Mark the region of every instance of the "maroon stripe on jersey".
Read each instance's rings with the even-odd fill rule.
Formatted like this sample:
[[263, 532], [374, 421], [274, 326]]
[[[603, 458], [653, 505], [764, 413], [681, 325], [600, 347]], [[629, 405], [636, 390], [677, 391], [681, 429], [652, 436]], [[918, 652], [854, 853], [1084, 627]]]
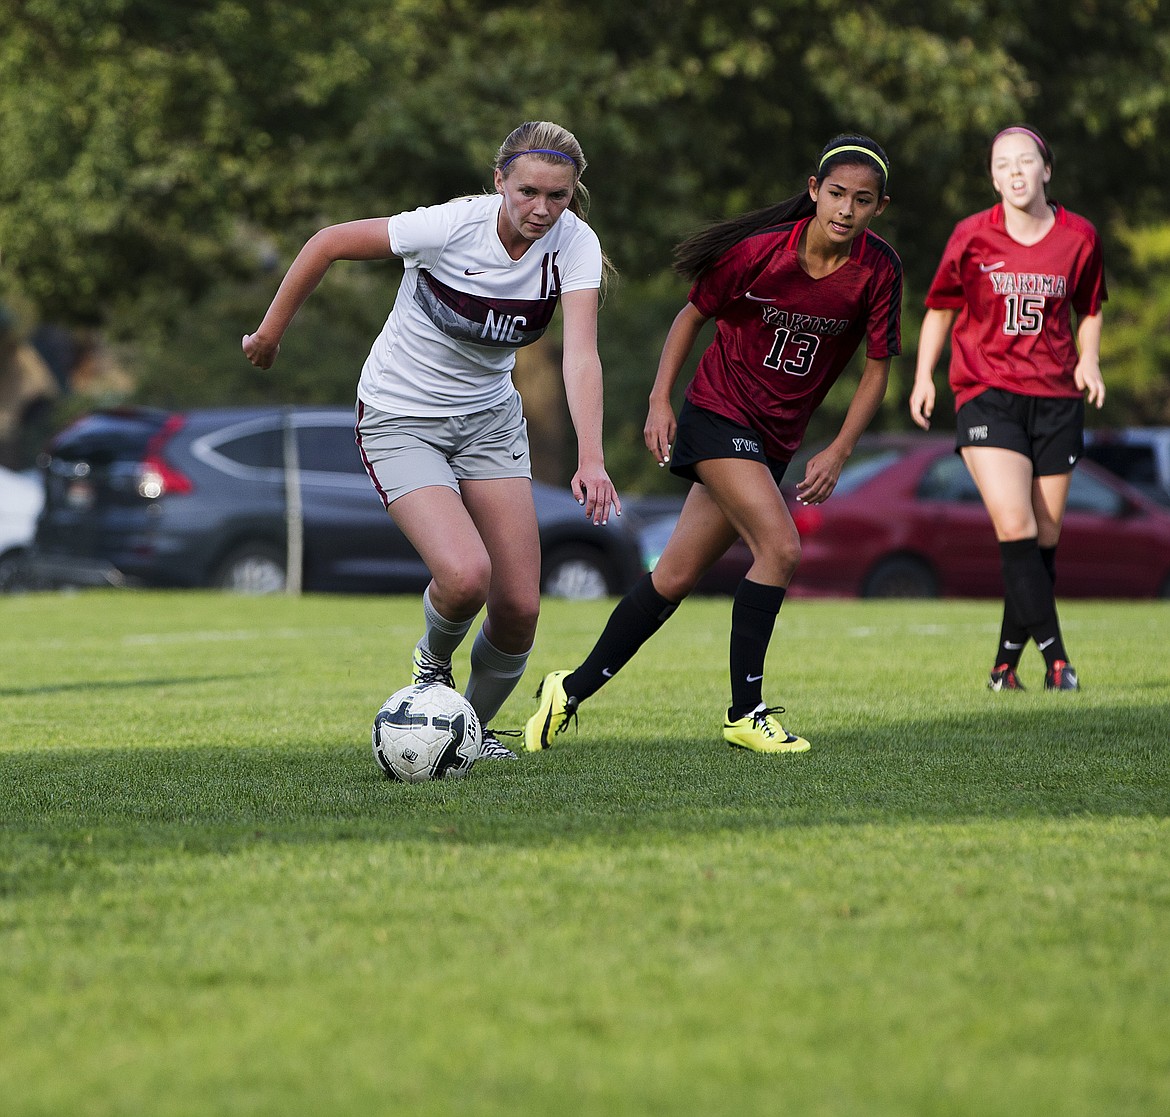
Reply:
[[364, 402], [359, 399], [357, 418], [355, 425], [355, 438], [364, 467], [384, 506], [388, 510], [389, 502], [385, 491], [380, 484], [373, 467], [365, 452], [360, 427], [364, 415], [365, 407]]
[[551, 321], [559, 299], [559, 295], [551, 295], [542, 299], [524, 300], [475, 295], [446, 285], [421, 268], [414, 292], [415, 300], [437, 329], [446, 336], [456, 341], [496, 348], [516, 349], [533, 343], [543, 335]]
[[489, 312], [496, 317], [521, 315], [525, 317], [530, 329], [546, 329], [553, 317], [558, 301], [556, 297], [540, 299], [506, 299], [489, 296], [481, 296], [462, 291], [444, 284], [427, 271], [420, 269], [420, 279], [424, 281], [438, 300], [461, 318], [482, 325], [488, 320]]

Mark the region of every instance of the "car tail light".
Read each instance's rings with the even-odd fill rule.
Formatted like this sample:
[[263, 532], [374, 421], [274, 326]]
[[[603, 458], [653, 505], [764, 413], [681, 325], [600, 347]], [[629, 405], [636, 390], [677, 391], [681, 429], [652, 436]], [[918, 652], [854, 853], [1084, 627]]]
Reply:
[[145, 454], [139, 469], [138, 494], [147, 499], [156, 499], [167, 494], [183, 494], [193, 492], [193, 485], [189, 477], [165, 461], [163, 457], [163, 450], [166, 444], [183, 426], [184, 420], [180, 415], [170, 417], [147, 444]]
[[824, 521], [823, 512], [819, 507], [799, 505], [793, 513], [793, 519], [798, 532], [801, 537], [811, 536], [820, 530]]

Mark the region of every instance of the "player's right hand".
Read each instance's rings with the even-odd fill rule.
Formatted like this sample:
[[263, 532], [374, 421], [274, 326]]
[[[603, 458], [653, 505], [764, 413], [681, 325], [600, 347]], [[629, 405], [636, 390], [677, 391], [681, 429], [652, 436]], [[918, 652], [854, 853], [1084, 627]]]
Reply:
[[916, 379], [910, 396], [909, 407], [912, 419], [922, 430], [929, 430], [931, 417], [934, 409], [936, 395], [933, 381], [920, 381]]
[[271, 368], [279, 353], [280, 349], [280, 343], [270, 343], [263, 340], [256, 334], [245, 334], [242, 339], [243, 352], [253, 366], [263, 369]]

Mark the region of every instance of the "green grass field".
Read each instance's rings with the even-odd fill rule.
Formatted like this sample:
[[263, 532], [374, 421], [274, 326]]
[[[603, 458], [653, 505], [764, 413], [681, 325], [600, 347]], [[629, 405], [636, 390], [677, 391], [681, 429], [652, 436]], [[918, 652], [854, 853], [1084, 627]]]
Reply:
[[[992, 695], [983, 687], [999, 619], [995, 603], [787, 602], [771, 649], [767, 696], [815, 747], [804, 757], [761, 758], [720, 745], [729, 602], [690, 601], [548, 754], [478, 766], [466, 781], [406, 787], [383, 780], [369, 752], [369, 724], [383, 698], [403, 683], [422, 612], [415, 599], [238, 599], [209, 594], [96, 594], [0, 598], [0, 1110], [5, 1116], [494, 1114], [1083, 1115], [1170, 1113], [1170, 667], [1170, 603], [1064, 603], [1061, 616], [1084, 691], [1045, 695], [1034, 648], [1022, 664], [1028, 693]], [[576, 664], [600, 629], [610, 605], [546, 602], [530, 672], [496, 724], [521, 724], [542, 672]]]

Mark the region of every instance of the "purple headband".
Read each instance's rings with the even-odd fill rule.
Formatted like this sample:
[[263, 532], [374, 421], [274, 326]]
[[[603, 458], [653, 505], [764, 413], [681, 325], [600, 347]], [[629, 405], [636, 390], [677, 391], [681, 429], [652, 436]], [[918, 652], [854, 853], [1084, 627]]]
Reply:
[[1047, 145], [1041, 137], [1030, 129], [1020, 126], [1012, 126], [1004, 129], [995, 135], [992, 141], [992, 147], [998, 139], [1006, 135], [1013, 134], [1023, 134], [1034, 140], [1042, 154], [1047, 157], [1048, 149]]
[[517, 152], [507, 159], [501, 166], [501, 172], [513, 161], [520, 156], [528, 154], [544, 154], [558, 157], [566, 160], [572, 163], [576, 168], [576, 161], [572, 156], [556, 150], [548, 149], [527, 149]]

